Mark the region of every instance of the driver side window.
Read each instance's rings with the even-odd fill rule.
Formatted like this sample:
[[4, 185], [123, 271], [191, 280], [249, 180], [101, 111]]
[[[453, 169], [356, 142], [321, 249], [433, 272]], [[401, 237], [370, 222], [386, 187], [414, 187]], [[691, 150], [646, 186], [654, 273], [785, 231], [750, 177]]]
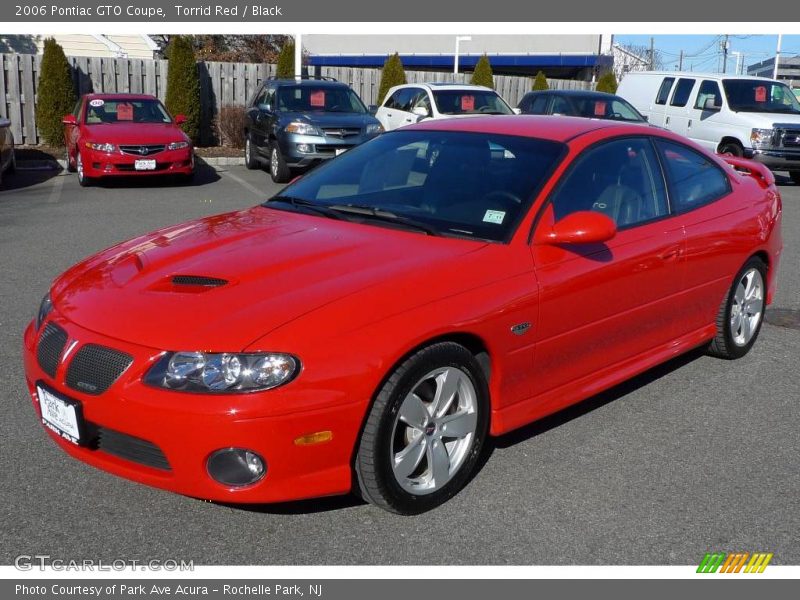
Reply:
[[591, 210], [604, 213], [615, 221], [618, 228], [629, 227], [664, 216], [669, 212], [664, 181], [657, 157], [650, 141], [645, 138], [627, 138], [604, 143], [587, 150], [575, 162], [552, 196], [552, 204], [556, 221], [574, 212]]

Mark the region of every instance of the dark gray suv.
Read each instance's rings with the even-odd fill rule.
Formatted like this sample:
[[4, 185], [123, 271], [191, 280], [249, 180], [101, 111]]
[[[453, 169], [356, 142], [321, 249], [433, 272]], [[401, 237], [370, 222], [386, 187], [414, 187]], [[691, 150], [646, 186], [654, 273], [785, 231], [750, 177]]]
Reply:
[[356, 93], [346, 84], [331, 80], [273, 80], [265, 81], [248, 105], [245, 146], [246, 166], [251, 169], [261, 168], [262, 161], [267, 161], [273, 182], [287, 183], [296, 171], [308, 169], [378, 135], [383, 129], [380, 123], [368, 110]]

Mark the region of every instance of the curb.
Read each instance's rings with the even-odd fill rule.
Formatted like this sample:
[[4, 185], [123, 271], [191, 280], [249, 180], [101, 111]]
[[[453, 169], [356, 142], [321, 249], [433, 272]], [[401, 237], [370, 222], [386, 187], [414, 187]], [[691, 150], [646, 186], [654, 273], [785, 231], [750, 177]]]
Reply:
[[195, 159], [196, 161], [212, 167], [233, 166], [244, 166], [245, 161], [243, 156], [235, 157], [202, 157], [195, 154]]

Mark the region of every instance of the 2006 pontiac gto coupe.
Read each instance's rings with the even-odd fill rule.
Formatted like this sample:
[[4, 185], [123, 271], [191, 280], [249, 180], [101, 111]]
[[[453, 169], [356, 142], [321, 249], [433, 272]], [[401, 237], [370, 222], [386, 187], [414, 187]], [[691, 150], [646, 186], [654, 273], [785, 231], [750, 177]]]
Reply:
[[781, 200], [770, 171], [745, 159], [715, 157], [677, 135], [650, 127], [582, 119], [514, 116], [431, 122], [389, 133], [354, 149], [289, 185], [261, 206], [162, 229], [105, 250], [68, 270], [55, 281], [24, 334], [25, 371], [34, 406], [52, 438], [73, 457], [135, 481], [204, 499], [246, 503], [272, 502], [357, 491], [367, 500], [396, 513], [418, 513], [444, 502], [468, 482], [488, 434], [496, 436], [566, 407], [698, 345], [723, 358], [740, 358], [752, 348], [774, 290], [781, 246]]

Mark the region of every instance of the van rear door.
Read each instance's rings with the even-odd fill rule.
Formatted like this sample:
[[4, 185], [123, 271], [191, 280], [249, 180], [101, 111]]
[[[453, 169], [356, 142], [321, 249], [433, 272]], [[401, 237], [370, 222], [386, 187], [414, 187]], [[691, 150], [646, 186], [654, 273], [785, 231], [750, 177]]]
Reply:
[[697, 80], [693, 78], [679, 78], [676, 83], [668, 106], [666, 110], [666, 117], [663, 126], [676, 134], [687, 136], [688, 132], [690, 116], [689, 113], [689, 101], [692, 96], [692, 92]]
[[675, 77], [664, 77], [659, 86], [655, 97], [652, 102], [648, 119], [651, 124], [661, 127], [665, 127], [666, 111], [666, 107], [673, 85], [675, 81]]

